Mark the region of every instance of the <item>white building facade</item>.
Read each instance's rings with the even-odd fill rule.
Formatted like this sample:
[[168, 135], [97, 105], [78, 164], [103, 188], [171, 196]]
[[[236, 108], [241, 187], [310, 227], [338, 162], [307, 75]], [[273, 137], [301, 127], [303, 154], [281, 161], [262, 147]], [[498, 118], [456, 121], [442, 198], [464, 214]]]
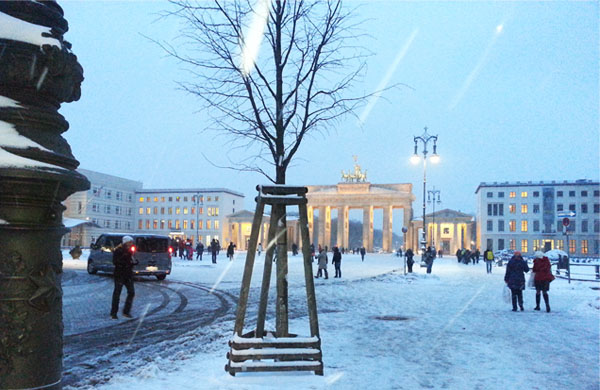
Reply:
[[[490, 248], [494, 250], [508, 249], [519, 250], [525, 255], [530, 255], [537, 250], [546, 251], [553, 249], [560, 249], [575, 257], [591, 257], [600, 255], [600, 182], [589, 180], [574, 181], [481, 183], [475, 192], [477, 196], [477, 246], [483, 249]], [[563, 227], [564, 218], [563, 213], [571, 212], [574, 216], [570, 217], [568, 229]]]
[[225, 217], [243, 209], [244, 194], [223, 188], [198, 188], [194, 189], [143, 189], [136, 192], [135, 206], [136, 219], [135, 232], [169, 235], [173, 238], [190, 239], [194, 242], [202, 241], [205, 245], [210, 244], [212, 239], [217, 239], [223, 245]]
[[72, 228], [71, 232], [64, 236], [62, 244], [66, 246], [82, 245], [87, 247], [96, 240], [100, 234], [107, 232], [132, 232], [135, 226], [136, 218], [135, 211], [135, 193], [143, 187], [141, 182], [83, 169], [76, 170], [90, 179], [91, 185], [89, 190], [75, 193], [68, 197], [63, 204], [67, 207], [62, 216], [69, 218], [85, 220], [91, 223]]

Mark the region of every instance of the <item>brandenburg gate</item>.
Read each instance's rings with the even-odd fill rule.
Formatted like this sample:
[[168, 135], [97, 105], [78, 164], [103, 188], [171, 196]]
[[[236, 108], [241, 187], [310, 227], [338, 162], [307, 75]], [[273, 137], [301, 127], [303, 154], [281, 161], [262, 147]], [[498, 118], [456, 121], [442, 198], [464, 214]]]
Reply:
[[[367, 251], [373, 251], [374, 209], [383, 209], [383, 236], [382, 249], [386, 252], [393, 251], [392, 244], [393, 209], [403, 208], [403, 226], [409, 228], [405, 238], [407, 243], [413, 242], [414, 228], [411, 223], [412, 215], [412, 202], [416, 199], [412, 192], [412, 184], [373, 184], [367, 181], [366, 171], [362, 172], [359, 165], [355, 164], [354, 174], [342, 171], [342, 181], [336, 185], [323, 185], [307, 186], [308, 191], [306, 195], [308, 202], [308, 220], [311, 242], [331, 247], [332, 243], [331, 230], [331, 211], [337, 208], [337, 236], [332, 245], [349, 248], [349, 209], [363, 209], [363, 217], [362, 242]], [[315, 210], [318, 210], [318, 237], [314, 237]]]

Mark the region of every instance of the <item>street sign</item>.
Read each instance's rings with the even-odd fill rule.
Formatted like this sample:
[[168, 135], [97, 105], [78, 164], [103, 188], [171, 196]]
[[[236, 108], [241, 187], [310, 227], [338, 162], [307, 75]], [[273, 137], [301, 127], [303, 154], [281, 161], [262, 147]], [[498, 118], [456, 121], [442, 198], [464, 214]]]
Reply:
[[565, 218], [567, 217], [563, 218], [562, 222], [563, 226], [568, 227], [570, 223], [570, 222], [569, 218]]
[[567, 210], [568, 211], [563, 211], [557, 212], [557, 214], [558, 218], [562, 218], [566, 217], [571, 218], [576, 217], [576, 213], [575, 211]]

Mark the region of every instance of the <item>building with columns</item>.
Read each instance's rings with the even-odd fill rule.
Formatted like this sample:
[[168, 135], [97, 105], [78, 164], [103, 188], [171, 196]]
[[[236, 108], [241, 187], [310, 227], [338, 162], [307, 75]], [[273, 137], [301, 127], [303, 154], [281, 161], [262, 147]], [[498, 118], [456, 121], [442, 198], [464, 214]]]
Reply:
[[[373, 251], [374, 209], [383, 209], [383, 240], [382, 249], [386, 252], [392, 251], [393, 209], [402, 208], [404, 213], [402, 224], [408, 228], [407, 238], [412, 239], [415, 234], [410, 223], [413, 214], [412, 203], [416, 198], [412, 193], [412, 184], [374, 184], [367, 182], [347, 182], [334, 185], [308, 186], [307, 198], [308, 202], [308, 220], [311, 242], [316, 245], [349, 247], [349, 209], [361, 209], [363, 213], [363, 245], [367, 251]], [[337, 210], [337, 237], [331, 237], [331, 218], [332, 210]], [[318, 219], [318, 226], [313, 222]], [[319, 213], [315, 219], [315, 211]]]
[[[475, 225], [474, 216], [457, 211], [448, 209], [443, 209], [434, 213], [426, 214], [427, 228], [427, 245], [434, 247], [438, 250], [442, 249], [445, 254], [453, 254], [459, 249], [463, 248], [473, 250], [475, 249]], [[406, 248], [419, 248], [418, 241], [418, 237], [413, 236], [412, 241], [407, 239]], [[422, 228], [422, 219], [412, 221], [413, 227], [413, 231], [417, 231]]]

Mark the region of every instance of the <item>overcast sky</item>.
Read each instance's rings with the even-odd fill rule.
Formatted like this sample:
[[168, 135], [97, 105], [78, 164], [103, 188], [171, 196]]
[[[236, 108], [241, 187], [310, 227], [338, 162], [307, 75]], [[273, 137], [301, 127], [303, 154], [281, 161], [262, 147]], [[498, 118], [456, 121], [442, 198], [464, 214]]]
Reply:
[[[428, 165], [428, 186], [441, 190], [442, 207], [473, 213], [476, 209], [474, 192], [481, 181], [506, 181], [599, 179], [599, 2], [439, 2], [369, 1], [359, 8], [357, 17], [366, 19], [363, 29], [371, 35], [361, 43], [375, 53], [368, 61], [368, 72], [358, 88], [370, 92], [387, 81], [411, 86], [387, 92], [385, 100], [374, 101], [370, 110], [356, 112], [365, 122], [350, 117], [331, 133], [307, 138], [287, 176], [288, 184], [333, 184], [340, 181], [340, 171], [353, 168], [355, 154], [372, 183], [412, 183], [417, 200], [412, 206], [419, 211], [422, 192], [423, 169], [408, 162], [413, 152], [413, 136], [421, 134], [426, 125], [431, 134], [438, 134], [439, 165]], [[267, 182], [261, 175], [215, 168], [202, 157], [202, 153], [219, 165], [227, 164], [228, 140], [202, 131], [207, 121], [195, 98], [177, 89], [176, 82], [188, 78], [176, 61], [166, 55], [143, 35], [171, 41], [180, 29], [175, 20], [156, 20], [158, 12], [169, 8], [169, 3], [157, 1], [60, 1], [71, 29], [66, 35], [85, 70], [81, 101], [63, 105], [61, 112], [72, 125], [65, 135], [83, 168], [141, 181], [148, 188], [226, 187], [246, 194], [245, 208], [253, 211], [254, 185]], [[354, 7], [362, 3], [355, 1], [346, 3]]]

